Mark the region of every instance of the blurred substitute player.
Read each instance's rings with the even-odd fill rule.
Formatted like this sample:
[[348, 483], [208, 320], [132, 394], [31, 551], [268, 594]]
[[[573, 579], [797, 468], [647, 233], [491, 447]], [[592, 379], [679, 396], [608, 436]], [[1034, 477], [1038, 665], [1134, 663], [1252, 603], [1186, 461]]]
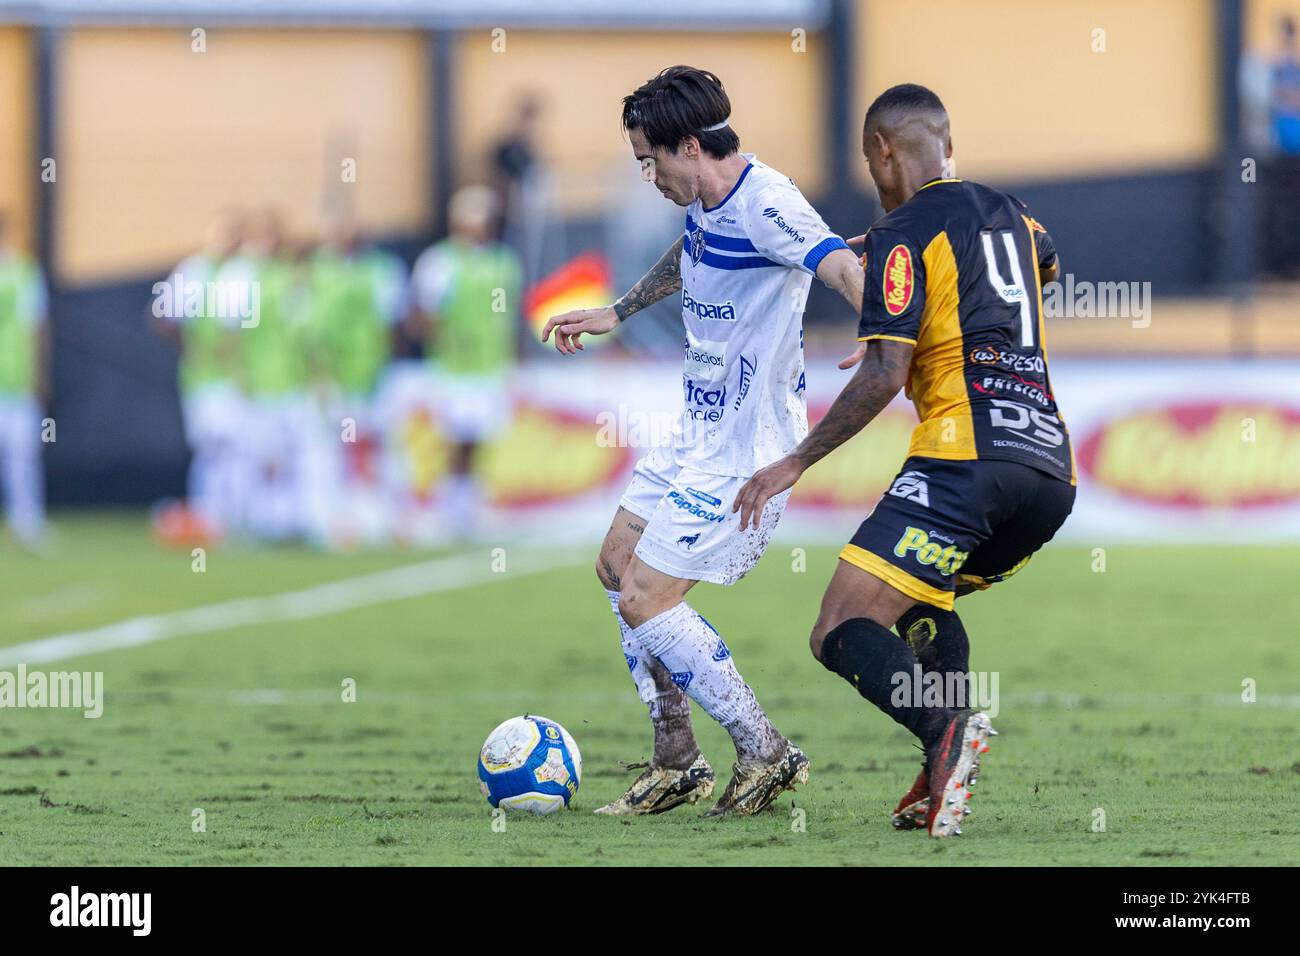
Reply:
[[671, 440], [641, 458], [601, 548], [596, 570], [619, 620], [626, 661], [655, 728], [655, 752], [649, 767], [622, 797], [597, 812], [620, 814], [656, 813], [710, 795], [715, 777], [693, 737], [687, 693], [731, 734], [738, 755], [732, 779], [709, 814], [755, 814], [808, 775], [808, 757], [774, 728], [739, 672], [720, 634], [683, 600], [697, 581], [733, 585], [758, 561], [785, 506], [785, 494], [770, 501], [755, 529], [741, 533], [730, 505], [747, 477], [794, 448], [807, 431], [801, 317], [814, 274], [860, 309], [863, 271], [843, 240], [831, 232], [790, 179], [739, 150], [739, 138], [730, 124], [730, 101], [716, 75], [680, 65], [666, 70], [624, 99], [622, 121], [646, 180], [686, 211], [684, 234], [637, 284], [613, 306], [552, 317], [542, 335], [556, 334], [556, 349], [568, 355], [581, 348], [581, 334], [606, 334], [634, 313], [681, 289], [684, 333], [683, 414]]
[[374, 451], [382, 431], [374, 404], [376, 386], [392, 355], [392, 329], [400, 319], [407, 277], [402, 259], [381, 249], [362, 244], [356, 220], [341, 215], [331, 222], [326, 244], [312, 257], [309, 273], [312, 353], [314, 359], [316, 419], [312, 432], [308, 473], [308, 522], [312, 535], [328, 545], [360, 536], [375, 536], [381, 529], [376, 522], [367, 527], [359, 514], [361, 500], [349, 493], [366, 482], [359, 472], [374, 465]]
[[862, 145], [885, 212], [865, 237], [865, 298], [860, 327], [859, 368], [823, 419], [791, 453], [756, 474], [735, 499], [743, 527], [757, 519], [769, 498], [786, 494], [806, 469], [863, 429], [905, 385], [920, 418], [901, 472], [842, 552], [809, 641], [815, 658], [921, 739], [926, 754], [922, 772], [895, 812], [894, 823], [900, 830], [927, 826], [932, 837], [959, 834], [978, 760], [993, 732], [986, 715], [966, 708], [964, 697], [925, 707], [921, 693], [893, 699], [901, 677], [910, 687], [917, 664], [928, 675], [968, 675], [968, 637], [953, 607], [955, 597], [1014, 575], [1063, 524], [1076, 498], [1070, 439], [1053, 397], [1046, 364], [1041, 285], [1057, 276], [1060, 266], [1051, 239], [1018, 200], [982, 185], [941, 176], [951, 149], [948, 116], [937, 95], [911, 83], [884, 91], [866, 113]]
[[522, 274], [517, 254], [493, 238], [499, 215], [498, 193], [486, 186], [468, 186], [455, 193], [449, 207], [450, 237], [424, 251], [414, 265], [412, 279], [414, 336], [427, 344], [427, 353], [435, 360], [442, 421], [453, 447], [448, 475], [439, 494], [448, 526], [456, 537], [472, 536], [486, 498], [474, 468], [479, 447], [502, 432], [512, 417], [511, 374], [517, 358], [519, 315]]
[[0, 485], [8, 526], [20, 544], [30, 549], [39, 549], [45, 525], [41, 447], [41, 409], [49, 400], [49, 337], [46, 319], [47, 291], [40, 267], [16, 247], [8, 215], [0, 209]]
[[275, 541], [298, 537], [306, 531], [305, 445], [312, 418], [308, 394], [308, 316], [303, 267], [286, 241], [278, 217], [268, 210], [250, 216], [245, 240], [238, 256], [221, 268], [219, 276], [240, 300], [243, 318], [236, 327], [242, 351], [241, 370], [247, 409], [240, 426], [242, 453], [251, 476], [246, 525], [256, 538]]
[[209, 226], [203, 249], [179, 263], [165, 282], [157, 285], [151, 307], [152, 324], [157, 332], [180, 347], [179, 378], [183, 424], [191, 455], [187, 494], [189, 507], [199, 516], [208, 534], [221, 535], [240, 523], [247, 482], [239, 458], [240, 436], [245, 411], [239, 383], [238, 304], [218, 282], [218, 274], [240, 245], [242, 223], [232, 211], [217, 215]]

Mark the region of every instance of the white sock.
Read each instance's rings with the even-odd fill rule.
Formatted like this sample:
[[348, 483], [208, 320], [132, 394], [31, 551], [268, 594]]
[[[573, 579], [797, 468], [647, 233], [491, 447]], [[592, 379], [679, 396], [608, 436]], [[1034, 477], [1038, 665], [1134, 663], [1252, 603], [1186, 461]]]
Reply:
[[670, 671], [674, 683], [681, 687], [732, 736], [739, 758], [768, 762], [780, 754], [786, 740], [772, 725], [736, 668], [728, 649], [718, 633], [689, 605], [683, 602], [629, 632], [627, 639], [630, 644], [655, 657]]
[[631, 642], [630, 637], [632, 630], [619, 611], [619, 602], [620, 592], [606, 589], [606, 593], [621, 631], [623, 652], [640, 699], [648, 706], [652, 721], [657, 721], [665, 716], [665, 704], [669, 704], [676, 695], [669, 692], [659, 692], [648, 666], [648, 656], [645, 650]]

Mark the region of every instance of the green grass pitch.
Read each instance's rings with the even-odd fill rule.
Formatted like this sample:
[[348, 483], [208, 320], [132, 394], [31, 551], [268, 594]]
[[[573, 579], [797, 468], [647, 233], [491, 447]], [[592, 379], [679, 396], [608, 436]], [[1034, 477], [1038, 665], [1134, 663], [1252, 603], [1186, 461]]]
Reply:
[[[960, 603], [972, 640], [972, 667], [999, 674], [998, 730], [963, 837], [942, 843], [889, 828], [888, 811], [916, 773], [919, 757], [908, 736], [810, 658], [805, 637], [836, 556], [833, 548], [810, 548], [801, 574], [788, 541], [775, 544], [756, 570], [734, 589], [700, 586], [691, 599], [720, 630], [771, 716], [812, 757], [811, 783], [759, 818], [703, 820], [697, 807], [632, 821], [591, 815], [631, 779], [618, 765], [647, 755], [649, 725], [626, 672], [613, 622], [588, 558], [567, 553], [553, 569], [523, 573], [524, 560], [507, 546], [505, 571], [464, 587], [310, 618], [194, 634], [31, 667], [104, 672], [105, 712], [96, 720], [68, 710], [0, 710], [0, 865], [259, 864], [954, 865], [958, 864], [1261, 865], [1300, 861], [1300, 661], [1297, 547], [1107, 548], [1101, 573], [1090, 548], [1052, 546], [1015, 579]], [[0, 647], [135, 617], [297, 589], [429, 558], [395, 553], [336, 558], [294, 549], [212, 549], [204, 574], [192, 572], [190, 554], [156, 549], [138, 516], [116, 518], [63, 517], [56, 556], [40, 560], [0, 551]], [[572, 811], [548, 818], [510, 816], [496, 829], [475, 777], [476, 749], [497, 722], [527, 711], [563, 722], [582, 747], [586, 772]], [[723, 785], [733, 754], [725, 735], [697, 709], [697, 734]], [[1254, 680], [1256, 701], [1241, 701], [1245, 680]], [[356, 702], [341, 699], [348, 678], [356, 682]]]

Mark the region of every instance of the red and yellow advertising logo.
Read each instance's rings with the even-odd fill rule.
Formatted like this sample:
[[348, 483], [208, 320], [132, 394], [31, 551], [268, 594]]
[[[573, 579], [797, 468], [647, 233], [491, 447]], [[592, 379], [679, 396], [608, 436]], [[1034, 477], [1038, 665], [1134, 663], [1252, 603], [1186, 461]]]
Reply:
[[1249, 401], [1221, 401], [1163, 405], [1103, 423], [1077, 446], [1080, 471], [1102, 486], [1122, 495], [1154, 504], [1194, 509], [1249, 508], [1300, 502], [1300, 408]]
[[[598, 446], [593, 418], [524, 403], [517, 406], [510, 428], [483, 449], [482, 471], [492, 503], [505, 508], [554, 504], [609, 485], [622, 477], [631, 460], [634, 449]], [[449, 444], [431, 411], [421, 407], [410, 410], [398, 424], [397, 437], [401, 483], [415, 500], [432, 501], [447, 471]]]
[[900, 316], [907, 308], [912, 298], [914, 285], [914, 272], [912, 258], [908, 249], [901, 244], [893, 247], [885, 261], [883, 284], [883, 296], [886, 309], [890, 316]]

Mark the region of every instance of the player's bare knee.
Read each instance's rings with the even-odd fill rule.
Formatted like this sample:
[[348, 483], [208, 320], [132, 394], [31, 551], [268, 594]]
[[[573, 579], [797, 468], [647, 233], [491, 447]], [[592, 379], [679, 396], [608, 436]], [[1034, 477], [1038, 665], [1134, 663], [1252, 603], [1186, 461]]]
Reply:
[[810, 633], [809, 644], [812, 655], [818, 662], [822, 661], [822, 651], [826, 637], [842, 619], [833, 614], [829, 615], [824, 611], [819, 616]]
[[810, 650], [813, 657], [820, 662], [821, 661], [822, 649], [826, 635], [826, 631], [821, 626], [820, 621], [814, 627], [810, 634], [809, 641]]
[[622, 590], [619, 597], [619, 612], [627, 626], [635, 628], [650, 618], [646, 613], [647, 597], [635, 584], [629, 584], [629, 586]]

